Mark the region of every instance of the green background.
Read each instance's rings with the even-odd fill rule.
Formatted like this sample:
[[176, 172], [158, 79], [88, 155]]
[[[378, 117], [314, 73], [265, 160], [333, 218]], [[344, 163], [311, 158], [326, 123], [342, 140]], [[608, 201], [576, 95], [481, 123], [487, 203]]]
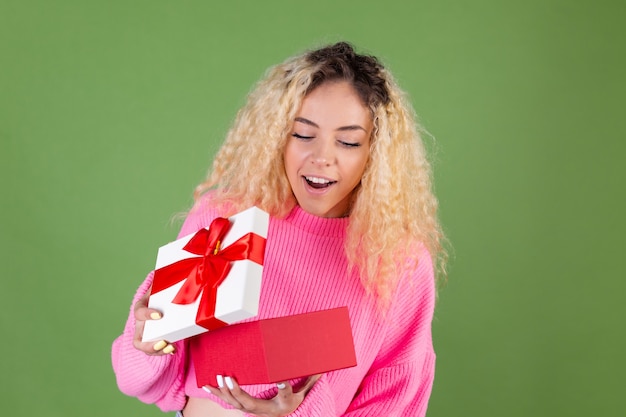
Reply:
[[624, 250], [625, 179], [626, 7], [623, 1], [338, 1], [58, 1], [0, 0], [0, 229], [1, 414], [13, 416], [159, 416], [159, 410], [118, 392], [110, 364], [110, 343], [123, 328], [132, 294], [154, 262], [157, 247], [174, 238], [180, 223], [171, 221], [173, 215], [189, 208], [193, 187], [203, 178], [212, 157], [247, 92], [269, 66], [313, 46], [344, 39], [383, 59], [407, 91], [430, 136], [442, 220], [453, 247], [447, 284], [441, 291], [433, 331], [439, 363], [428, 416], [624, 416], [624, 373], [626, 369]]

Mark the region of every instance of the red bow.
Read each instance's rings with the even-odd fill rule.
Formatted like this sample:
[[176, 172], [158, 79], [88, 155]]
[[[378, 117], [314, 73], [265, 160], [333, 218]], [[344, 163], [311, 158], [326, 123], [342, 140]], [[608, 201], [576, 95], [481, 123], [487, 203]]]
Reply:
[[204, 228], [198, 231], [182, 249], [188, 252], [201, 256], [184, 259], [155, 270], [152, 293], [156, 293], [172, 286], [181, 281], [187, 279], [171, 302], [175, 304], [191, 304], [202, 294], [196, 318], [197, 324], [208, 329], [214, 329], [228, 325], [214, 316], [215, 312], [217, 289], [227, 276], [233, 261], [248, 259], [262, 265], [264, 260], [265, 239], [253, 233], [248, 233], [226, 248], [221, 248], [221, 243], [231, 226], [230, 220], [223, 218], [215, 218], [208, 229]]

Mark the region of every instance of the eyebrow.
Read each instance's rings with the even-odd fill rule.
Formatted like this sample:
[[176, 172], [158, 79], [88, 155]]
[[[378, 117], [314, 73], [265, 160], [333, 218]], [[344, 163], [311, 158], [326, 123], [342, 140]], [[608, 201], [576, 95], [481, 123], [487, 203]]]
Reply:
[[[362, 130], [366, 132], [368, 132], [362, 126], [358, 125], [348, 125], [346, 126], [342, 126], [335, 130], [340, 131], [347, 131]], [[312, 121], [308, 119], [301, 117], [296, 117], [294, 121], [298, 122], [318, 128], [319, 128], [319, 125]]]

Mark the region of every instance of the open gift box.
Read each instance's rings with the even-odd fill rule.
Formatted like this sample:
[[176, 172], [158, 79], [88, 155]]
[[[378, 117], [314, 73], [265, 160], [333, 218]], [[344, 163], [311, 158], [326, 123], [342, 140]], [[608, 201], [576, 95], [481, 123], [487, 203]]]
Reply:
[[159, 248], [148, 306], [162, 312], [162, 319], [146, 321], [143, 334], [143, 341], [165, 340], [173, 342], [256, 316], [258, 311], [265, 245], [269, 223], [269, 214], [255, 207], [251, 207], [227, 219], [217, 217], [210, 226]]
[[241, 385], [269, 383], [279, 382], [350, 367], [357, 366], [349, 315], [347, 306], [332, 309], [282, 317], [235, 324], [196, 336], [189, 340], [189, 350], [195, 369], [198, 387], [206, 385], [217, 386], [216, 375], [231, 376]]

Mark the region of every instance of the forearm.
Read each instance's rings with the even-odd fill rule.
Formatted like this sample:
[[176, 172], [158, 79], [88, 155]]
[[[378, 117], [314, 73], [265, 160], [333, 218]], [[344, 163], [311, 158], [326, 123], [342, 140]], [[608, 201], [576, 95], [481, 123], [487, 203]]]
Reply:
[[152, 274], [150, 274], [138, 290], [131, 306], [131, 310], [123, 332], [113, 343], [112, 350], [112, 363], [119, 389], [127, 395], [136, 397], [147, 403], [157, 403], [161, 408], [172, 409], [181, 409], [185, 401], [183, 386], [185, 356], [186, 352], [182, 341], [176, 344], [176, 354], [170, 355], [150, 356], [134, 347], [133, 342], [135, 335], [135, 321], [132, 306], [149, 290], [152, 280]]
[[380, 369], [365, 379], [358, 396], [354, 399], [346, 413], [341, 417], [367, 417], [375, 415], [394, 417], [412, 416], [419, 417], [425, 416], [434, 380], [435, 358], [434, 352], [430, 351], [425, 355], [422, 363], [408, 363], [396, 366]]

